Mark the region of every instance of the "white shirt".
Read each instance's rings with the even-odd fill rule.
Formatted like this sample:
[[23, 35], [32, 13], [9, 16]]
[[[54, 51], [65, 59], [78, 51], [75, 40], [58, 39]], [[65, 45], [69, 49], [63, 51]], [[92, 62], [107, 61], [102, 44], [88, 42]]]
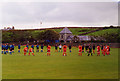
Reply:
[[61, 44], [60, 46], [59, 44], [59, 48], [62, 48]]

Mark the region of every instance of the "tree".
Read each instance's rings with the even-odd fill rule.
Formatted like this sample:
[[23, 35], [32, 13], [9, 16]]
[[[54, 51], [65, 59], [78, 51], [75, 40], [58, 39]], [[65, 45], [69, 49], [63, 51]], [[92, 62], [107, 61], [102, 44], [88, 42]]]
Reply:
[[42, 33], [42, 37], [44, 40], [48, 40], [52, 41], [59, 40], [59, 33], [57, 33], [57, 32], [53, 30], [48, 29], [46, 30]]
[[8, 41], [8, 43], [13, 41], [14, 40], [10, 37], [14, 34], [12, 32], [8, 32], [4, 31], [6, 32], [2, 32], [2, 42], [3, 42], [7, 43]]
[[110, 25], [110, 28], [114, 28], [114, 26], [112, 25]]
[[106, 42], [112, 42], [119, 43], [120, 42], [119, 38], [120, 40], [120, 34], [116, 32], [117, 33], [108, 33], [107, 31], [107, 33], [101, 36], [102, 38], [103, 36], [106, 40]]
[[40, 31], [36, 30], [38, 31], [33, 31], [32, 33], [32, 37], [36, 40], [43, 40], [43, 32], [45, 31], [41, 30], [43, 31], [38, 30]]
[[12, 26], [12, 30], [14, 30], [14, 28], [16, 27]]
[[75, 42], [75, 43], [79, 42], [79, 37], [76, 36], [76, 34], [73, 38], [73, 42]]

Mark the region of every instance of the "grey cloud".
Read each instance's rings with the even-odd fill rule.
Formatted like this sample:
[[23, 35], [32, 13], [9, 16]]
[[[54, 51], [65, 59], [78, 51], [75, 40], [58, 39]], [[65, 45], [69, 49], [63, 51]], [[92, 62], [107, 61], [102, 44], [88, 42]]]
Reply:
[[76, 24], [81, 24], [85, 25], [86, 24], [88, 25], [97, 24], [101, 25], [106, 23], [107, 24], [117, 24], [117, 19], [118, 15], [117, 10], [117, 3], [113, 2], [61, 2], [57, 3], [53, 2], [35, 2], [27, 3], [23, 2], [25, 3], [4, 3], [2, 9], [3, 19], [2, 17], [3, 23], [4, 24], [19, 24], [32, 23], [41, 21], [46, 22], [65, 22], [72, 22]]

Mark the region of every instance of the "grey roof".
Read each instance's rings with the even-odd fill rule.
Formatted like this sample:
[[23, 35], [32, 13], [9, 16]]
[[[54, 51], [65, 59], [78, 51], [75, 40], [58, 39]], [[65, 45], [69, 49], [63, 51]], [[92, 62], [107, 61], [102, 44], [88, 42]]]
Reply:
[[[90, 41], [91, 39], [91, 37], [89, 36], [76, 36], [80, 39], [78, 40], [85, 41]], [[67, 40], [72, 40], [74, 36], [75, 35], [71, 35], [67, 37]]]
[[87, 36], [76, 36], [79, 37], [80, 40], [85, 40], [83, 41], [87, 40], [91, 40], [91, 37]]
[[59, 33], [65, 34], [63, 33], [67, 33], [72, 34], [72, 32], [66, 27]]
[[69, 36], [68, 35], [67, 40], [72, 40], [73, 37]]
[[[76, 36], [78, 37], [80, 41], [90, 41], [91, 39], [96, 40], [102, 40], [106, 41], [104, 38], [100, 37], [88, 36]], [[69, 41], [73, 39], [74, 35], [71, 35], [67, 37], [66, 40], [70, 40]]]
[[75, 35], [70, 35], [70, 38], [73, 38], [74, 36]]

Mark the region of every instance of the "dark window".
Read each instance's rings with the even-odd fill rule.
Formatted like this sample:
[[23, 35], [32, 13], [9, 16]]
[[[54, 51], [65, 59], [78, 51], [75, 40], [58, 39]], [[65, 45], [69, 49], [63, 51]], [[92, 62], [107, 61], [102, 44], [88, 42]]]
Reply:
[[63, 35], [61, 35], [61, 38], [63, 38]]

